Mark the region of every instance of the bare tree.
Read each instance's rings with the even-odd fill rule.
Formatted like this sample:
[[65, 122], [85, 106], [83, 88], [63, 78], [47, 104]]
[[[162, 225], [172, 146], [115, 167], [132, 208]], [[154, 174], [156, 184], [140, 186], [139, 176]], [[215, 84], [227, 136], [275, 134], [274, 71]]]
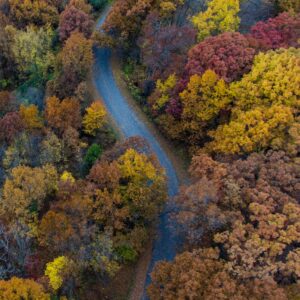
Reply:
[[31, 253], [31, 246], [32, 240], [26, 233], [26, 228], [21, 228], [20, 229], [21, 225], [17, 225], [12, 228], [8, 230], [4, 225], [0, 223], [0, 279], [6, 279], [14, 275], [23, 275], [25, 266], [27, 259]]

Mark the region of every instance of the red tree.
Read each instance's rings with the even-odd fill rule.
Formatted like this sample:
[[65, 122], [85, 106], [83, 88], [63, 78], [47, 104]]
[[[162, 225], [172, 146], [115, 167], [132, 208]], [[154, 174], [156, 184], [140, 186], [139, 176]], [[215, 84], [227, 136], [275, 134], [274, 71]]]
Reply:
[[14, 98], [10, 92], [6, 91], [0, 91], [0, 117], [4, 116], [6, 113], [11, 112], [17, 110], [16, 103], [16, 102]]
[[139, 40], [139, 44], [141, 48], [141, 55], [143, 63], [147, 66], [154, 80], [161, 78], [165, 79], [171, 74], [181, 72], [186, 62], [186, 54], [188, 50], [194, 42], [196, 37], [196, 31], [188, 26], [179, 27], [175, 25], [166, 26], [162, 27], [160, 18], [158, 13], [150, 13], [145, 21], [145, 25], [143, 28], [141, 37]]
[[251, 46], [249, 41], [244, 36], [239, 33], [231, 33], [227, 32], [214, 37], [209, 37], [191, 49], [188, 56], [189, 56], [188, 62], [186, 66], [186, 70], [189, 76], [196, 74], [203, 74], [208, 69], [215, 71], [215, 73], [219, 75], [229, 82], [239, 79], [242, 75], [250, 70], [255, 55], [255, 51]]
[[18, 133], [24, 129], [23, 123], [21, 118], [18, 112], [10, 112], [5, 115], [1, 120], [0, 118], [0, 129], [1, 127], [0, 134], [0, 141], [3, 140], [7, 142], [11, 142], [16, 135]]
[[278, 16], [274, 18], [271, 18], [265, 22], [259, 22], [254, 25], [251, 29], [251, 34], [248, 35], [248, 37], [253, 38], [259, 43], [259, 47], [265, 50], [272, 49], [280, 48], [299, 47], [300, 24], [300, 14], [294, 15], [294, 16], [287, 13], [283, 13]]
[[72, 32], [77, 30], [78, 31], [84, 34], [86, 38], [90, 37], [93, 27], [93, 22], [91, 18], [88, 14], [72, 5], [68, 5], [65, 10], [61, 13], [59, 20], [59, 35], [61, 40], [63, 41], [69, 38]]

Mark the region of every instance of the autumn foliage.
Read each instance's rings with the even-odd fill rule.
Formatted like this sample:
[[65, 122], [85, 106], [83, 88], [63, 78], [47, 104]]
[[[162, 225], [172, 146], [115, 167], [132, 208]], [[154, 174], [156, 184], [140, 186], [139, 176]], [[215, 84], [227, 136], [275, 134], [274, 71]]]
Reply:
[[74, 3], [70, 3], [61, 14], [59, 20], [59, 35], [61, 40], [63, 41], [69, 38], [72, 32], [77, 31], [78, 31], [84, 34], [86, 38], [89, 38], [92, 32], [93, 24], [93, 22], [88, 12], [86, 12], [75, 6]]
[[[300, 119], [299, 115], [300, 33], [299, 0], [244, 1], [232, 0], [185, 1], [181, 0], [116, 0], [111, 6], [102, 28], [94, 27], [108, 0], [0, 0], [0, 300], [126, 299], [139, 258], [155, 238], [161, 212], [171, 215], [172, 228], [181, 238], [182, 244], [173, 260], [159, 262], [154, 266], [147, 292], [152, 300], [201, 299], [266, 300], [295, 300], [299, 298], [300, 261], [299, 182]], [[90, 77], [94, 61], [102, 51], [93, 51], [95, 47], [116, 47], [111, 53], [121, 58], [119, 82], [123, 81], [135, 100], [171, 143], [176, 143], [176, 159], [180, 159], [182, 153], [191, 160], [190, 178], [182, 178], [185, 183], [174, 199], [167, 199], [177, 209], [163, 210], [168, 194], [166, 174], [147, 142], [138, 136], [118, 141], [102, 102], [95, 99]]]
[[220, 259], [218, 250], [211, 248], [210, 249], [196, 250], [192, 252], [185, 252], [177, 256], [173, 262], [161, 262], [157, 264], [151, 276], [152, 282], [148, 289], [148, 293], [151, 299], [182, 299], [189, 297], [196, 299], [224, 299], [224, 296], [233, 299], [241, 300], [247, 298], [250, 294], [252, 299], [258, 300], [263, 298], [269, 300], [273, 299], [280, 300], [287, 299], [283, 289], [277, 287], [275, 282], [269, 278], [261, 280], [254, 280], [251, 282], [241, 283], [228, 275], [224, 269], [224, 262]]
[[[115, 184], [113, 191], [110, 181], [102, 181], [99, 187], [88, 175], [92, 166], [106, 164], [100, 158], [115, 144], [115, 137], [105, 117], [106, 113], [104, 106], [98, 101], [93, 102], [93, 97], [87, 82], [93, 62], [92, 42], [91, 37], [96, 17], [90, 1], [82, 0], [59, 1], [55, 0], [27, 1], [2, 0], [0, 4], [0, 254], [0, 299], [61, 299], [82, 298], [93, 282], [97, 282], [102, 298], [102, 287], [105, 281], [116, 275], [123, 264], [129, 261], [135, 261], [142, 252], [149, 237], [149, 229], [155, 220], [166, 197], [165, 177], [155, 158], [148, 152], [141, 153], [143, 146], [135, 148], [136, 144], [145, 145], [143, 141], [134, 139], [113, 149], [114, 158], [107, 163], [115, 168], [111, 173], [98, 174], [100, 183], [103, 175], [108, 175]], [[122, 221], [123, 227], [110, 221], [120, 208], [120, 203], [125, 207]], [[106, 205], [113, 199], [111, 195], [116, 195], [117, 202], [109, 215]], [[127, 169], [133, 169], [137, 167], [135, 174], [127, 174]], [[131, 154], [129, 144], [138, 151]], [[93, 0], [93, 6], [100, 5]], [[83, 274], [89, 274], [91, 281]], [[143, 202], [147, 210], [143, 211]], [[126, 151], [132, 155], [125, 156]]]
[[[300, 208], [296, 198], [299, 192], [299, 181], [296, 161], [289, 157], [283, 152], [269, 152], [265, 154], [252, 154], [245, 160], [240, 159], [230, 164], [226, 163], [220, 163], [203, 154], [194, 157], [190, 170], [193, 180], [190, 186], [183, 188], [177, 200], [181, 207], [181, 211], [177, 214], [177, 218], [188, 239], [189, 245], [198, 248], [190, 252], [185, 252], [177, 256], [174, 262], [162, 262], [157, 265], [152, 275], [153, 282], [150, 286], [148, 291], [151, 299], [157, 299], [159, 294], [164, 299], [183, 297], [205, 295], [205, 299], [221, 299], [224, 294], [231, 295], [237, 299], [244, 299], [248, 294], [254, 299], [288, 299], [281, 284], [292, 283], [299, 278], [297, 267], [299, 263], [297, 243], [299, 243], [297, 212]], [[200, 248], [204, 244], [210, 245], [214, 243], [215, 248]], [[221, 291], [218, 283], [222, 282]]]
[[104, 107], [103, 106], [100, 102], [101, 101], [96, 101], [91, 104], [91, 106], [86, 109], [86, 113], [83, 119], [84, 132], [91, 135], [96, 135], [97, 130], [99, 130], [104, 125], [106, 112]]
[[0, 211], [1, 219], [8, 223], [12, 226], [17, 223], [28, 226], [30, 234], [36, 235], [37, 215], [43, 208], [46, 203], [47, 196], [51, 195], [56, 190], [57, 176], [57, 171], [52, 165], [46, 165], [41, 168], [32, 168], [24, 166], [19, 166], [11, 170], [11, 178], [7, 178], [4, 184], [1, 199]]
[[218, 34], [224, 32], [233, 32], [237, 30], [240, 22], [240, 18], [238, 17], [239, 9], [239, 0], [230, 0], [226, 1], [218, 0], [212, 0], [208, 2], [208, 7], [205, 12], [201, 12], [193, 17], [192, 21], [195, 27], [198, 31], [198, 40], [200, 41], [204, 39], [209, 36]]
[[24, 125], [19, 113], [15, 112], [9, 112], [11, 113], [7, 113], [4, 117], [0, 119], [0, 124], [1, 128], [0, 137], [2, 141], [11, 142], [16, 135], [20, 132], [21, 132], [24, 127]]
[[59, 71], [56, 78], [51, 84], [51, 90], [58, 96], [62, 98], [69, 96], [74, 94], [76, 90], [80, 83], [86, 80], [89, 71], [93, 62], [92, 44], [91, 40], [85, 38], [83, 34], [79, 32], [74, 32], [66, 41], [61, 51], [58, 55], [58, 59]]
[[251, 27], [251, 31], [249, 37], [254, 38], [261, 48], [266, 49], [272, 49], [294, 47], [299, 47], [300, 16], [300, 14], [292, 15], [288, 13], [283, 13], [274, 18], [271, 18], [265, 22], [259, 22]]
[[10, 10], [11, 15], [15, 22], [20, 26], [24, 26], [30, 24], [40, 25], [44, 25], [48, 23], [52, 24], [56, 24], [58, 20], [58, 12], [57, 8], [52, 1], [42, 0], [37, 1], [35, 0], [9, 0]]
[[150, 13], [147, 17], [139, 40], [139, 44], [141, 48], [141, 58], [143, 63], [147, 68], [153, 79], [163, 78], [164, 79], [169, 75], [176, 72], [182, 68], [183, 68], [186, 62], [186, 53], [195, 41], [195, 30], [187, 26], [179, 27], [175, 25], [165, 26], [160, 25], [159, 14], [157, 13]]
[[40, 116], [37, 106], [32, 104], [27, 107], [26, 107], [23, 105], [20, 106], [20, 115], [24, 124], [27, 129], [38, 129], [43, 127], [43, 121], [41, 117]]
[[279, 8], [284, 11], [291, 11], [297, 13], [299, 13], [300, 11], [300, 5], [298, 1], [296, 0], [279, 0], [277, 4], [278, 4]]
[[[156, 121], [165, 132], [174, 139], [184, 140], [193, 147], [207, 140], [206, 149], [216, 153], [235, 153], [239, 154], [271, 148], [276, 149], [283, 149], [287, 143], [290, 151], [294, 151], [295, 139], [294, 127], [297, 122], [298, 76], [299, 70], [299, 50], [294, 48], [269, 51], [265, 53], [261, 52], [254, 57], [255, 51], [252, 47], [247, 48], [251, 54], [248, 63], [239, 66], [229, 63], [239, 57], [235, 55], [227, 57], [220, 53], [227, 47], [215, 48], [223, 60], [211, 61], [201, 52], [206, 41], [219, 39], [215, 37], [206, 40], [190, 50], [190, 58], [187, 64], [187, 73], [180, 79], [174, 78], [171, 88], [167, 89], [168, 84], [172, 78], [171, 75], [164, 83], [164, 89], [159, 79], [156, 84], [156, 88], [153, 93], [148, 99], [148, 105], [152, 107]], [[217, 56], [211, 52], [212, 48], [207, 44], [207, 51], [214, 60]], [[247, 39], [243, 37], [243, 41], [248, 45]], [[242, 60], [246, 57], [241, 53]], [[223, 35], [237, 35], [228, 33]], [[225, 64], [229, 64], [226, 70]], [[231, 74], [238, 77], [234, 78]]]
[[298, 95], [298, 90], [297, 86], [299, 69], [299, 50], [292, 48], [288, 50], [281, 49], [277, 51], [259, 54], [256, 58], [251, 72], [243, 77], [241, 81], [232, 84], [230, 88], [236, 106], [232, 108], [233, 113], [232, 118], [229, 124], [219, 126], [216, 130], [209, 133], [214, 140], [209, 146], [214, 150], [226, 153], [247, 153], [270, 147], [283, 149], [288, 142], [293, 143], [294, 138], [290, 136], [289, 130], [293, 125], [295, 121]]
[[68, 98], [61, 101], [55, 96], [47, 99], [45, 112], [45, 118], [48, 123], [48, 125], [62, 132], [66, 130], [69, 126], [76, 129], [80, 127], [81, 123], [80, 107], [79, 102], [75, 99]]
[[242, 75], [250, 71], [256, 51], [251, 46], [247, 39], [239, 33], [231, 33], [227, 32], [214, 37], [210, 37], [198, 44], [189, 51], [188, 57], [188, 61], [186, 65], [186, 71], [189, 76], [196, 74], [201, 75], [208, 69], [213, 70], [218, 75], [228, 82], [234, 81], [240, 79]]
[[151, 7], [152, 1], [150, 0], [118, 0], [114, 5], [107, 18], [103, 27], [106, 32], [112, 32], [115, 37], [119, 41], [123, 44], [130, 43], [132, 38], [136, 37], [141, 25], [141, 21], [146, 17], [148, 11]]
[[7, 281], [1, 280], [0, 283], [0, 299], [2, 300], [17, 299], [31, 299], [50, 300], [50, 294], [46, 293], [41, 285], [32, 280], [28, 279], [21, 279], [14, 277], [13, 278]]
[[93, 216], [98, 224], [103, 224], [104, 228], [113, 234], [113, 241], [115, 241], [118, 254], [125, 260], [134, 260], [138, 254], [142, 251], [144, 242], [147, 236], [147, 224], [152, 222], [158, 213], [166, 195], [164, 172], [158, 167], [157, 162], [154, 157], [149, 157], [131, 148], [125, 148], [117, 160], [112, 161], [106, 156], [93, 166], [88, 177], [95, 186], [94, 195], [94, 212]]

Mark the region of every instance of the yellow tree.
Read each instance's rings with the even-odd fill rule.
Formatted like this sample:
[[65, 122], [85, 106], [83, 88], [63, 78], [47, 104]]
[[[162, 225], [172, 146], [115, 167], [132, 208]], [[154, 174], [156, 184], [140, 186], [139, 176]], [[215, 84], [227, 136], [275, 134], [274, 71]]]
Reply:
[[183, 118], [203, 122], [208, 121], [217, 116], [221, 109], [223, 109], [229, 104], [231, 100], [228, 94], [228, 89], [226, 84], [224, 80], [219, 78], [213, 70], [207, 70], [202, 76], [196, 75], [192, 75], [186, 89], [179, 95], [183, 104]]
[[67, 257], [63, 256], [62, 256], [55, 258], [53, 261], [46, 264], [45, 275], [49, 278], [50, 284], [50, 285], [54, 291], [56, 291], [62, 286], [64, 279], [64, 277], [68, 274], [66, 274], [70, 261]]
[[166, 103], [170, 100], [170, 94], [176, 85], [177, 79], [175, 74], [171, 74], [165, 81], [159, 80], [161, 79], [157, 80], [156, 85], [156, 89], [154, 94], [155, 102], [153, 106], [154, 109], [158, 110], [164, 107]]
[[6, 280], [0, 280], [0, 300], [20, 300], [18, 299], [27, 300], [50, 300], [50, 295], [44, 291], [43, 287], [39, 284], [32, 280], [28, 279], [23, 279], [14, 277], [9, 280], [5, 281]]
[[166, 190], [165, 173], [157, 164], [156, 160], [151, 160], [147, 155], [139, 153], [133, 149], [128, 149], [118, 160], [118, 166], [121, 176], [121, 181], [128, 184], [120, 186], [120, 191], [124, 199], [130, 203], [131, 211], [136, 211], [144, 220], [152, 220], [157, 214], [160, 208], [160, 206], [166, 198]]
[[85, 133], [90, 135], [95, 136], [98, 129], [102, 128], [105, 123], [105, 119], [106, 113], [104, 106], [99, 102], [101, 101], [95, 101], [86, 109], [86, 113], [82, 121]]
[[174, 12], [175, 14], [176, 9], [185, 3], [184, 2], [183, 0], [162, 0], [160, 1], [159, 2], [159, 11], [161, 16], [165, 18], [171, 17]]
[[221, 110], [226, 109], [231, 101], [228, 95], [228, 87], [224, 80], [219, 78], [213, 71], [207, 70], [202, 76], [196, 75], [191, 76], [188, 84], [185, 90], [180, 95], [183, 111], [182, 110], [181, 126], [176, 126], [177, 130], [181, 127], [183, 132], [180, 135], [186, 139], [187, 135], [190, 144], [197, 144], [202, 137], [206, 134], [206, 127], [213, 122]]
[[32, 104], [28, 106], [24, 106], [23, 103], [20, 107], [20, 115], [23, 121], [26, 128], [30, 130], [31, 129], [39, 129], [43, 127], [43, 121], [39, 114], [39, 111], [37, 106]]
[[272, 146], [277, 147], [283, 147], [288, 138], [287, 132], [289, 127], [293, 124], [294, 118], [291, 109], [288, 107], [280, 105], [275, 105], [269, 108], [258, 107], [246, 112], [241, 111], [236, 113], [236, 117], [231, 120], [229, 124], [221, 125], [214, 131], [212, 131], [208, 134], [215, 140], [207, 144], [207, 148], [215, 152], [243, 154], [261, 150]]
[[67, 172], [69, 171], [64, 171], [61, 176], [60, 179], [61, 181], [66, 182], [75, 183], [75, 179], [72, 174], [73, 173]]
[[208, 4], [208, 8], [205, 12], [201, 12], [197, 15], [192, 18], [192, 22], [198, 31], [198, 37], [199, 41], [200, 41], [211, 35], [216, 35], [223, 32], [232, 32], [237, 30], [240, 23], [240, 19], [238, 15], [240, 8], [239, 4], [239, 0], [211, 0]]
[[299, 107], [300, 87], [300, 49], [288, 48], [259, 54], [255, 59], [251, 72], [247, 74], [238, 82], [234, 82], [230, 85], [228, 93], [230, 96], [233, 107], [231, 117], [229, 124], [221, 125], [214, 131], [208, 134], [213, 138], [212, 142], [208, 144], [208, 149], [218, 152], [227, 153], [248, 153], [253, 151], [257, 151], [271, 147], [275, 149], [287, 148], [285, 143], [289, 143], [289, 150], [293, 151], [291, 145], [297, 143], [296, 117]]
[[237, 109], [241, 109], [246, 110], [250, 109], [254, 106], [261, 105], [268, 106], [274, 104], [281, 104], [292, 107], [296, 110], [299, 106], [300, 88], [300, 49], [290, 48], [288, 49], [281, 49], [258, 54], [255, 58], [251, 72], [244, 76], [240, 82], [232, 83], [230, 87], [231, 93], [234, 98]]
[[140, 154], [133, 149], [128, 149], [118, 160], [118, 164], [123, 178], [126, 178], [133, 182], [138, 183], [144, 180], [149, 180], [154, 181], [152, 180], [158, 179], [157, 175], [157, 170], [147, 156], [143, 154]]

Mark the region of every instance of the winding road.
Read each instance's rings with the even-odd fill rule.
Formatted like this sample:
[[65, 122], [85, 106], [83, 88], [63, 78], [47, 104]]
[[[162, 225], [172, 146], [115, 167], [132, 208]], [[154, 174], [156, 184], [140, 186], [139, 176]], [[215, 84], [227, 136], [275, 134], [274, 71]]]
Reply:
[[[146, 139], [162, 165], [166, 171], [168, 182], [168, 189], [170, 200], [178, 191], [178, 180], [175, 169], [162, 146], [138, 115], [128, 103], [126, 99], [122, 94], [114, 78], [111, 63], [111, 53], [110, 49], [97, 48], [95, 51], [95, 64], [93, 72], [93, 78], [94, 84], [98, 92], [102, 97], [108, 111], [117, 126], [125, 137], [140, 136]], [[181, 238], [177, 235], [175, 230], [171, 226], [172, 221], [168, 212], [172, 211], [177, 208], [171, 199], [165, 206], [164, 210], [160, 216], [160, 220], [158, 228], [157, 237], [154, 243], [151, 261], [148, 269], [146, 281], [144, 285], [144, 294], [141, 299], [147, 299], [145, 291], [145, 287], [150, 283], [150, 274], [155, 263], [160, 260], [172, 260], [181, 244]], [[267, 19], [273, 12], [271, 6], [262, 0], [249, 0], [242, 3], [240, 12], [241, 22], [240, 31], [247, 32], [251, 26], [259, 20]], [[108, 13], [108, 9], [98, 21], [97, 28], [99, 29], [103, 23]]]
[[[130, 106], [125, 98], [122, 94], [117, 85], [113, 75], [111, 63], [111, 49], [97, 48], [95, 51], [95, 64], [93, 72], [93, 82], [98, 92], [101, 96], [108, 112], [120, 130], [126, 138], [134, 136], [140, 136], [146, 139], [153, 151], [157, 156], [163, 168], [165, 169], [168, 180], [168, 191], [170, 198], [178, 193], [178, 179], [174, 168], [168, 156], [158, 141], [139, 117], [136, 113]], [[150, 279], [149, 275], [155, 263], [160, 260], [172, 260], [176, 254], [176, 250], [180, 245], [180, 237], [176, 235], [172, 229], [170, 216], [167, 212], [174, 210], [174, 204], [170, 200], [165, 206], [164, 210], [160, 216], [157, 236], [154, 242], [152, 256], [147, 275], [145, 286], [149, 285]], [[104, 13], [98, 22], [97, 27], [98, 29], [103, 23], [107, 14]], [[148, 299], [144, 293], [143, 299]]]

